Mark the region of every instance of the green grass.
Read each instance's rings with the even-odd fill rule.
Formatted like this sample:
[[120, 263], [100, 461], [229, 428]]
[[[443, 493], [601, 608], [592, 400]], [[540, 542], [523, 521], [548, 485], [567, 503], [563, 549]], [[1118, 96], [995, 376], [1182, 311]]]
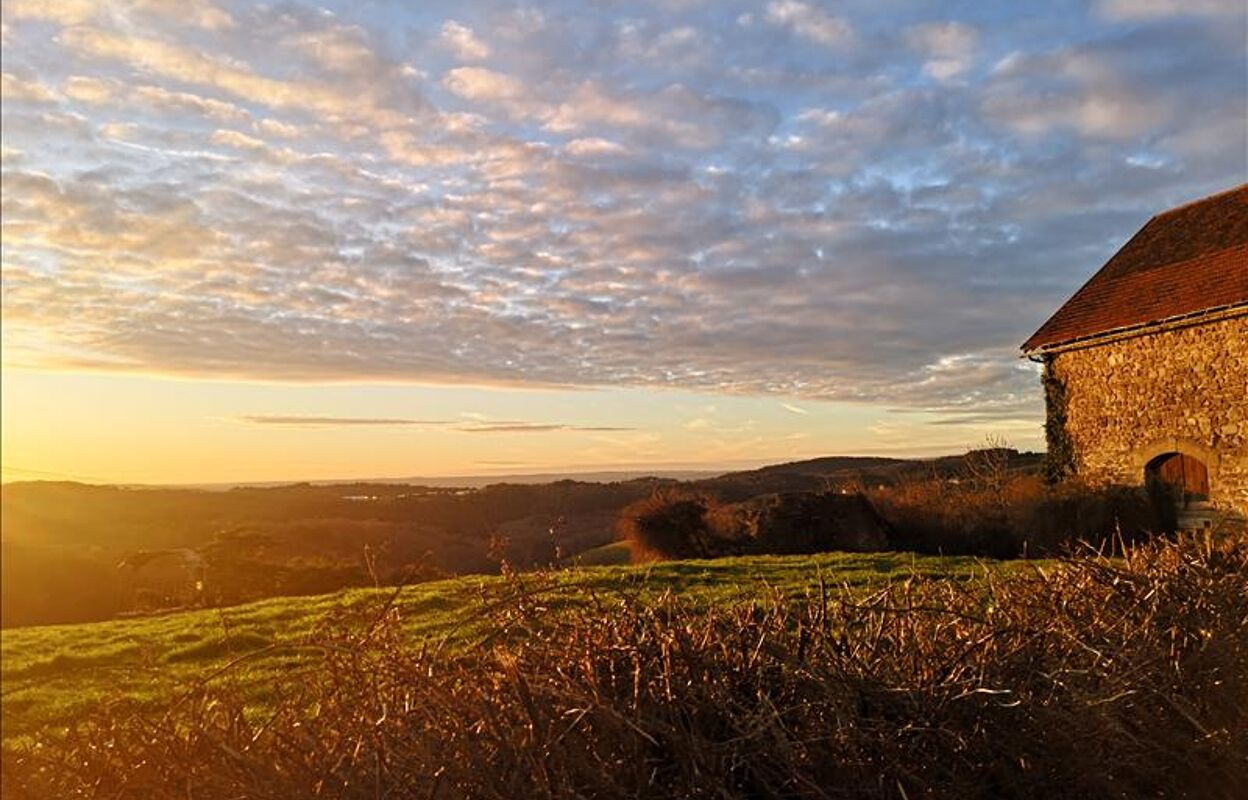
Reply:
[[584, 551], [565, 559], [562, 563], [568, 566], [584, 567], [597, 566], [617, 566], [630, 564], [632, 556], [631, 550], [627, 543], [622, 541], [618, 541]]
[[[395, 590], [349, 590], [323, 596], [278, 598], [235, 607], [95, 623], [5, 630], [0, 641], [2, 736], [8, 744], [53, 736], [71, 721], [101, 704], [141, 705], [167, 702], [182, 690], [203, 681], [230, 682], [260, 709], [278, 684], [316, 663], [308, 649], [311, 633], [336, 616], [377, 606]], [[413, 641], [459, 648], [479, 643], [488, 622], [484, 608], [524, 586], [540, 586], [544, 613], [559, 613], [560, 608], [628, 595], [644, 598], [671, 590], [698, 603], [728, 604], [772, 595], [799, 596], [817, 589], [821, 574], [826, 585], [856, 588], [913, 575], [970, 579], [989, 570], [1025, 569], [1024, 563], [916, 556], [904, 553], [830, 553], [813, 556], [727, 558], [707, 561], [684, 561], [635, 566], [593, 566], [519, 577], [519, 585], [497, 576], [473, 576], [421, 584], [401, 589], [395, 604]]]

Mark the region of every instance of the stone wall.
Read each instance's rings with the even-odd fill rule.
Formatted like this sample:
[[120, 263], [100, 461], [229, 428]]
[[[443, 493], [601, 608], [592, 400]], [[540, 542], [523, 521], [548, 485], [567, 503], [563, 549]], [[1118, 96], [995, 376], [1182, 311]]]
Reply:
[[1067, 385], [1067, 433], [1073, 446], [1076, 474], [1091, 483], [1142, 484], [1146, 463], [1165, 452], [1183, 452], [1204, 461], [1209, 470], [1211, 502], [1248, 515], [1248, 313], [1199, 324], [1151, 333], [1058, 353], [1053, 357], [1052, 374]]

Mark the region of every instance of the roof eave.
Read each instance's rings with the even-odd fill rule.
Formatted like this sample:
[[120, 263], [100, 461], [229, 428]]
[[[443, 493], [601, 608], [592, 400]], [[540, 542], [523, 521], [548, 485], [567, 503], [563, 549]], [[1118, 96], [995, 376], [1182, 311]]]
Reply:
[[1248, 302], [1238, 302], [1173, 316], [1106, 330], [1082, 336], [1035, 345], [1029, 339], [1021, 348], [1023, 357], [1033, 358], [1074, 349], [1095, 346], [1113, 340], [1141, 335], [1152, 332], [1156, 329], [1165, 329], [1183, 327], [1224, 318], [1230, 318], [1248, 312]]

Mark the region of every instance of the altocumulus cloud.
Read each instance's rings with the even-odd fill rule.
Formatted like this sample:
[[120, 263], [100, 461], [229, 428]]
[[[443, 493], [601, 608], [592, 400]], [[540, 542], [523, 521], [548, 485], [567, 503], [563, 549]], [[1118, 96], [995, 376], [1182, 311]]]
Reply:
[[[1021, 9], [939, 18], [928, 4], [823, 3], [657, 3], [617, 10], [563, 1], [517, 8], [486, 2], [384, 6], [82, 0], [65, 4], [12, 0], [3, 4], [3, 318], [6, 363], [286, 381], [367, 380], [502, 384], [653, 386], [860, 401], [939, 412], [948, 420], [1032, 416], [1038, 403], [1033, 366], [1017, 361], [1017, 344], [1153, 211], [1246, 179], [1244, 5], [1234, 1], [1106, 0], [1058, 17]], [[259, 425], [442, 425], [441, 421], [252, 416]], [[455, 423], [478, 433], [586, 430], [570, 424]]]

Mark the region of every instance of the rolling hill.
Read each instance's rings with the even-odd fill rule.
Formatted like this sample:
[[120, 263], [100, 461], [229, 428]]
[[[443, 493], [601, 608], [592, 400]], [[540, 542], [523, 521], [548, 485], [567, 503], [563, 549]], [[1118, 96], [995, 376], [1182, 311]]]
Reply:
[[401, 589], [358, 589], [317, 596], [272, 599], [239, 606], [73, 625], [43, 626], [6, 631], [0, 643], [0, 679], [3, 683], [3, 739], [51, 736], [68, 721], [103, 706], [126, 707], [165, 702], [202, 681], [229, 682], [261, 707], [276, 684], [299, 678], [300, 671], [315, 668], [317, 632], [343, 618], [365, 615], [392, 602], [411, 640], [436, 646], [471, 647], [495, 624], [491, 610], [520, 591], [539, 597], [547, 613], [557, 614], [561, 608], [675, 594], [692, 602], [722, 606], [779, 595], [802, 596], [825, 586], [853, 589], [912, 576], [967, 578], [992, 571], [1032, 569], [1027, 563], [916, 556], [908, 553], [829, 553], [812, 556], [731, 558], [619, 567], [590, 567], [510, 576], [474, 576], [422, 583]]
[[[616, 538], [614, 523], [621, 509], [661, 487], [679, 485], [733, 502], [771, 493], [889, 485], [921, 476], [954, 476], [965, 469], [965, 456], [923, 460], [837, 456], [789, 463], [684, 482], [652, 477], [606, 482], [563, 480], [542, 484], [497, 483], [473, 488], [387, 483], [296, 484], [211, 491], [193, 488], [100, 486], [66, 482], [6, 483], [0, 508], [3, 553], [0, 562], [0, 623], [5, 627], [103, 620], [135, 608], [127, 576], [119, 567], [137, 554], [176, 549], [192, 549], [209, 560], [208, 602], [225, 606], [267, 597], [318, 594], [338, 589], [469, 574], [496, 573], [502, 560], [519, 569], [542, 567], [609, 544]], [[1007, 451], [1011, 471], [1035, 470], [1039, 455]]]

